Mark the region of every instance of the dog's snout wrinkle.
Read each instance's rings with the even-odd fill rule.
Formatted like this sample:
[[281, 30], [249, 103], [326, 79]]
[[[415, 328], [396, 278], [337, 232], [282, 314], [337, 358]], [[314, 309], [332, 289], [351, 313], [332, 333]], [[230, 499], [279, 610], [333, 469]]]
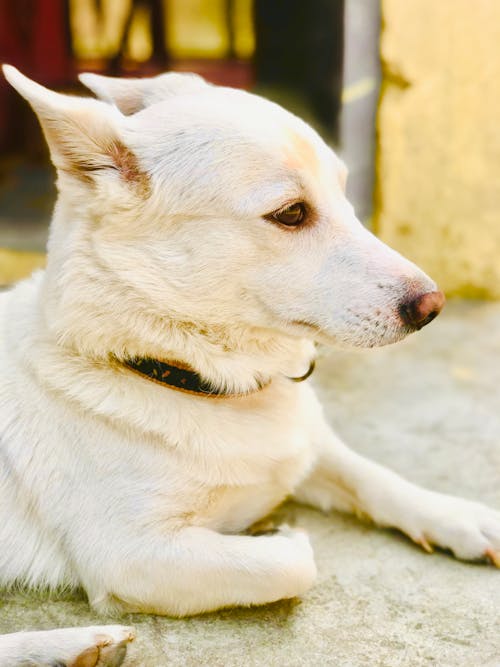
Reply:
[[401, 305], [400, 310], [400, 314], [404, 323], [418, 330], [430, 322], [439, 314], [443, 307], [445, 302], [445, 298], [443, 292], [439, 291], [435, 291], [425, 293], [412, 300]]

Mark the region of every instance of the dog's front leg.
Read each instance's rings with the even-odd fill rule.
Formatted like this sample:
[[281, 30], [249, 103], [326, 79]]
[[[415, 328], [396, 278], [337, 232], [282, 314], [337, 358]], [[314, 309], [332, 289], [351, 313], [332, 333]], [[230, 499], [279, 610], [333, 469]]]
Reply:
[[398, 528], [427, 551], [432, 551], [432, 544], [452, 551], [456, 557], [467, 560], [489, 560], [500, 568], [500, 513], [481, 504], [456, 497], [427, 490], [411, 483], [386, 468], [362, 457], [345, 446], [327, 425], [323, 424], [321, 430], [321, 446], [317, 462], [310, 475], [295, 492], [295, 499], [325, 510], [336, 509], [368, 517], [381, 526]]
[[230, 606], [259, 605], [300, 595], [313, 585], [316, 575], [316, 567], [308, 537], [304, 532], [283, 527], [273, 534], [256, 536], [222, 534], [200, 527], [188, 527], [177, 531], [167, 538], [129, 544], [134, 550], [134, 555], [130, 555], [105, 571], [104, 591], [87, 590], [91, 602], [98, 610], [107, 611], [117, 602], [122, 610], [182, 616], [206, 612]]

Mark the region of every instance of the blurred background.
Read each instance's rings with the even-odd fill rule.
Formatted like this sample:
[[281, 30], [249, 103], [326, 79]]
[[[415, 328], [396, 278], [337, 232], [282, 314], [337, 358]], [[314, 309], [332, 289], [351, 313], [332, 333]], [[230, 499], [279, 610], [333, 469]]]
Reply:
[[[172, 0], [0, 0], [0, 60], [13, 64], [40, 83], [62, 91], [89, 94], [77, 81], [77, 72], [92, 71], [117, 76], [149, 76], [168, 70], [197, 72], [214, 83], [245, 88], [270, 97], [310, 121], [329, 142], [341, 148], [351, 169], [350, 191], [362, 219], [368, 220], [371, 214], [374, 167], [375, 112], [379, 77], [379, 5], [370, 0]], [[0, 93], [0, 284], [24, 275], [32, 265], [42, 262], [50, 217], [55, 197], [54, 176], [41, 132], [32, 110], [1, 78]]]
[[[341, 154], [351, 170], [347, 190], [360, 218], [387, 242], [421, 265], [451, 295], [479, 298], [500, 298], [500, 177], [500, 133], [498, 129], [500, 95], [500, 4], [495, 0], [405, 0], [136, 0], [0, 0], [0, 60], [13, 64], [38, 81], [61, 91], [84, 93], [75, 80], [79, 71], [92, 71], [118, 76], [152, 75], [166, 70], [195, 71], [215, 83], [245, 88], [266, 95], [307, 119]], [[13, 281], [42, 262], [49, 221], [55, 197], [54, 176], [35, 116], [24, 101], [1, 79], [0, 90], [0, 285]]]

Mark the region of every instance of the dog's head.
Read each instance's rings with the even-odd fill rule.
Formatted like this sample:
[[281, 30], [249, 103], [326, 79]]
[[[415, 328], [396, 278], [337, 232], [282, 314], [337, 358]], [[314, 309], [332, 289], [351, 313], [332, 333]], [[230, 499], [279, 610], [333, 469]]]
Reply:
[[340, 345], [373, 346], [395, 342], [430, 321], [442, 308], [444, 298], [424, 272], [379, 241], [361, 225], [345, 196], [346, 167], [310, 126], [274, 103], [240, 90], [210, 85], [195, 75], [170, 74], [148, 79], [115, 79], [89, 74], [81, 75], [82, 80], [101, 100], [61, 95], [43, 88], [10, 67], [4, 67], [6, 77], [37, 111], [58, 171], [60, 195], [49, 246], [49, 269], [59, 301], [76, 316], [83, 299], [94, 305], [94, 315], [121, 312], [130, 314], [130, 327], [139, 314], [192, 323], [198, 327], [227, 329], [233, 326], [257, 328], [299, 338], [313, 338]]

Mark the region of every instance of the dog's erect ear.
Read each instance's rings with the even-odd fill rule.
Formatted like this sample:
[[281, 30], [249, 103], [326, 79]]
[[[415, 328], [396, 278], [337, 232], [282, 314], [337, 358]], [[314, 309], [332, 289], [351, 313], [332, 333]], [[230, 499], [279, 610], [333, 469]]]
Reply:
[[153, 104], [167, 99], [173, 96], [195, 92], [208, 86], [207, 82], [198, 75], [172, 72], [149, 78], [117, 78], [87, 73], [79, 75], [80, 81], [91, 90], [102, 100], [116, 105], [124, 115], [130, 115]]
[[125, 180], [132, 181], [139, 175], [134, 156], [131, 152], [119, 139], [117, 127], [121, 114], [113, 107], [92, 98], [76, 97], [57, 93], [47, 89], [24, 76], [15, 68], [9, 65], [3, 65], [3, 71], [6, 79], [31, 105], [38, 117], [49, 146], [53, 163], [60, 170], [67, 172], [89, 182], [95, 173], [103, 169], [113, 169], [119, 171]]

